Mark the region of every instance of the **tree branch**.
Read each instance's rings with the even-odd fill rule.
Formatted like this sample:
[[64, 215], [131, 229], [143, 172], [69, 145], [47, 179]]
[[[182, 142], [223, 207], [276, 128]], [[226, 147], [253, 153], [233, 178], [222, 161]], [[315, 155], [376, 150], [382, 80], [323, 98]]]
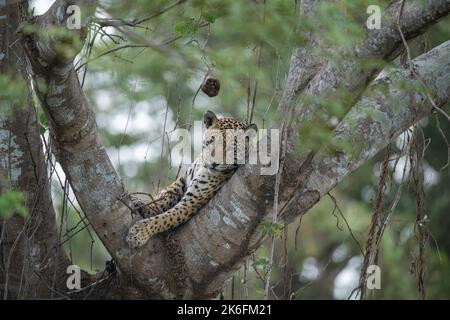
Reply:
[[[54, 290], [62, 290], [64, 286], [65, 271], [69, 261], [59, 243], [59, 238], [55, 222], [55, 213], [52, 204], [48, 174], [39, 133], [39, 125], [30, 94], [13, 100], [1, 101], [0, 116], [0, 194], [7, 190], [18, 190], [23, 193], [25, 205], [29, 214], [27, 220], [16, 214], [9, 219], [0, 219], [0, 296], [4, 299], [52, 298]], [[0, 59], [0, 73], [26, 91], [28, 75], [25, 70], [25, 60], [18, 36], [15, 32], [22, 18], [20, 14], [26, 14], [28, 9], [26, 2], [20, 1], [0, 7], [0, 16], [5, 16], [0, 21], [0, 55], [4, 58]]]
[[[259, 168], [246, 167], [239, 170], [206, 207], [201, 210], [190, 222], [180, 229], [178, 238], [180, 243], [185, 244], [182, 249], [186, 257], [187, 268], [190, 272], [199, 297], [213, 295], [239, 266], [243, 258], [251, 252], [260, 238], [257, 231], [260, 223], [271, 209], [274, 193], [274, 177], [259, 176]], [[289, 136], [287, 158], [280, 192], [285, 219], [289, 221], [294, 217], [308, 210], [319, 200], [323, 190], [298, 188], [305, 183], [311, 170], [301, 166], [311, 153], [307, 150], [294, 155], [292, 144], [298, 136], [298, 129], [301, 122], [311, 121], [317, 113], [327, 111], [310, 105], [306, 108], [301, 102], [297, 103], [299, 94], [337, 100], [336, 91], [343, 89], [351, 93], [356, 101], [367, 84], [377, 71], [376, 67], [364, 70], [355, 60], [343, 60], [346, 68], [339, 68], [329, 62], [309, 81], [321, 61], [312, 54], [316, 51], [305, 51], [309, 53], [307, 60], [316, 62], [303, 65], [296, 55], [293, 56], [285, 92], [279, 108], [281, 114], [288, 114], [293, 121], [288, 129]], [[396, 1], [383, 14], [382, 26], [381, 30], [369, 30], [365, 41], [352, 52], [347, 52], [350, 57], [368, 58], [393, 59], [398, 52], [401, 39], [396, 23], [397, 11], [401, 1]], [[404, 9], [400, 24], [406, 38], [410, 39], [425, 31], [427, 27], [433, 24], [448, 13], [450, 9], [447, 1], [433, 1], [424, 5], [422, 1], [410, 1]], [[319, 1], [306, 1], [310, 7], [302, 9], [308, 14]], [[328, 183], [328, 190], [335, 185]], [[313, 39], [313, 44], [320, 39]]]
[[[33, 25], [36, 30], [31, 33], [24, 33], [24, 43], [27, 55], [32, 67], [36, 92], [49, 121], [53, 150], [67, 177], [80, 205], [97, 234], [117, 264], [122, 274], [121, 281], [123, 290], [122, 294], [128, 298], [147, 297], [164, 297], [164, 283], [171, 282], [173, 275], [163, 271], [168, 269], [165, 264], [164, 247], [161, 241], [152, 241], [153, 254], [149, 256], [141, 252], [133, 257], [125, 240], [128, 229], [133, 223], [129, 208], [122, 198], [125, 192], [123, 185], [112, 164], [101, 141], [93, 112], [86, 99], [73, 66], [73, 61], [80, 48], [79, 43], [83, 43], [88, 23], [84, 24], [82, 30], [65, 30], [75, 38], [62, 54], [57, 49], [60, 40], [42, 31], [48, 29], [48, 24], [57, 21], [56, 25], [64, 29], [66, 16], [57, 14], [66, 12], [68, 3], [64, 1], [56, 1], [46, 13], [33, 21]], [[92, 15], [96, 1], [73, 1], [73, 4], [78, 4]], [[161, 274], [166, 276], [154, 279], [153, 273]]]

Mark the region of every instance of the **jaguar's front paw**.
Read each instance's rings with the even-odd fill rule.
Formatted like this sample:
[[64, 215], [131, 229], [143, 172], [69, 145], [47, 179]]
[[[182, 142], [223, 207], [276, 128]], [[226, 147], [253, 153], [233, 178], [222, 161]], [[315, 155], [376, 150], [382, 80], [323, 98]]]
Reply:
[[126, 238], [126, 240], [130, 245], [131, 247], [135, 248], [140, 247], [146, 244], [146, 243], [150, 237], [150, 235], [146, 227], [146, 218], [135, 223], [130, 229]]

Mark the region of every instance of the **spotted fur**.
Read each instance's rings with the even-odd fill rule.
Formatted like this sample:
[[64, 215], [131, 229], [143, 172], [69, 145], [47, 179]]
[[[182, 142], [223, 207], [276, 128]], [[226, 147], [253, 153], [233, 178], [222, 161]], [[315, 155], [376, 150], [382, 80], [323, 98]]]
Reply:
[[[247, 149], [245, 145], [237, 143], [240, 134], [244, 134], [250, 138], [256, 133], [257, 127], [253, 124], [249, 125], [232, 118], [217, 118], [213, 112], [209, 111], [204, 114], [204, 124], [206, 128], [203, 144], [202, 152], [186, 172], [168, 187], [160, 192], [148, 207], [150, 216], [135, 223], [130, 229], [126, 240], [133, 247], [141, 247], [154, 235], [176, 227], [190, 219], [199, 209], [205, 205], [231, 176], [242, 163], [242, 157]], [[234, 158], [230, 163], [226, 163], [226, 156]], [[234, 141], [230, 145], [229, 141]]]

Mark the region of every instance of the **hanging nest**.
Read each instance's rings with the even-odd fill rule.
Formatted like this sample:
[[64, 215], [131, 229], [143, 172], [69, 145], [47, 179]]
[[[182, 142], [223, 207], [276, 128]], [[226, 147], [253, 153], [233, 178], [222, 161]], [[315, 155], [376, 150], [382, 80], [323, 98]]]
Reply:
[[201, 87], [201, 89], [204, 93], [210, 97], [214, 97], [217, 96], [220, 90], [220, 84], [219, 80], [212, 78], [207, 78], [203, 83]]

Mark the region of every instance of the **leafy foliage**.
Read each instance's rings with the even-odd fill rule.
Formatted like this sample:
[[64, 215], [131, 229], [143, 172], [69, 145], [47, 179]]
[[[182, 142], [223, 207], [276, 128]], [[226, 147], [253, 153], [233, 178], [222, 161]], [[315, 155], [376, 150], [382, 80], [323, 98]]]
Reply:
[[182, 36], [185, 36], [194, 34], [198, 29], [198, 25], [193, 17], [185, 17], [181, 22], [177, 23], [174, 27], [174, 31], [178, 34]]

